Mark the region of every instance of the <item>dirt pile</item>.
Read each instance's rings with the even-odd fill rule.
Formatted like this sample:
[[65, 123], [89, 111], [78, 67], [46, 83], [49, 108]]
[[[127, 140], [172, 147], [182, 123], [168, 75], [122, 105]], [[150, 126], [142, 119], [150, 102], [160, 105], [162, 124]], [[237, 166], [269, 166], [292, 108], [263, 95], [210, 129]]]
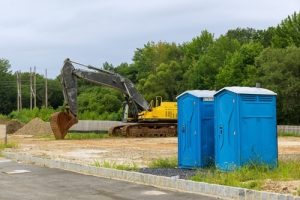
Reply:
[[15, 134], [24, 135], [39, 135], [52, 134], [52, 131], [49, 123], [45, 122], [39, 118], [34, 118], [20, 129], [16, 132], [15, 133]]
[[24, 126], [24, 124], [16, 120], [0, 120], [0, 124], [5, 124], [6, 126], [7, 134], [11, 134], [16, 132], [18, 130]]

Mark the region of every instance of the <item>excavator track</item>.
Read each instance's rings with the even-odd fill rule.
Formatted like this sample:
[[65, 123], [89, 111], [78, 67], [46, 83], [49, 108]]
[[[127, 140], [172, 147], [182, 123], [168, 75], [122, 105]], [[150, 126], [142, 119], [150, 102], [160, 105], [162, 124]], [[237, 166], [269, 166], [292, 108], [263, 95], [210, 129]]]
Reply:
[[134, 123], [136, 124], [123, 125], [114, 127], [109, 130], [109, 134], [110, 136], [121, 137], [173, 137], [177, 136], [177, 124], [175, 123]]

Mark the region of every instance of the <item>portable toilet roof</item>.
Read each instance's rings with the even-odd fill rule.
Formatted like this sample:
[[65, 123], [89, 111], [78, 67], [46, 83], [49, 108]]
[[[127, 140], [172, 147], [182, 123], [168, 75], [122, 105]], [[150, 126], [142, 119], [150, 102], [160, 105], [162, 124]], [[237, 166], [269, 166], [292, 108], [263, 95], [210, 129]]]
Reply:
[[176, 99], [177, 99], [186, 94], [189, 94], [199, 98], [208, 98], [212, 97], [210, 98], [214, 97], [214, 94], [217, 93], [213, 90], [214, 91], [210, 90], [188, 90], [184, 92], [176, 97]]
[[225, 87], [216, 92], [215, 94], [217, 94], [225, 90], [235, 93], [240, 94], [247, 94], [264, 95], [277, 95], [277, 94], [270, 90], [264, 88], [250, 87], [245, 87], [234, 86], [230, 87]]

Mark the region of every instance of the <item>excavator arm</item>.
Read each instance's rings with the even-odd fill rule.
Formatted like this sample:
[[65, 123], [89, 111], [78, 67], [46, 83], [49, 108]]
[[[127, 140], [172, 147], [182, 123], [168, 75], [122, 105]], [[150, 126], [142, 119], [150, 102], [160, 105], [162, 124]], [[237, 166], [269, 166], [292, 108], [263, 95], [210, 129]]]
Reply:
[[[126, 102], [124, 108], [124, 113], [123, 120], [127, 121], [129, 117], [134, 120], [138, 120], [138, 113], [141, 111], [146, 111], [150, 109], [148, 103], [141, 94], [137, 91], [132, 82], [128, 79], [116, 73], [109, 71], [101, 69], [96, 68], [92, 66], [88, 66], [84, 65], [74, 62], [69, 59], [66, 59], [63, 66], [61, 70], [61, 83], [63, 87], [63, 91], [66, 108], [66, 112], [59, 112], [55, 113], [51, 116], [50, 123], [52, 129], [56, 139], [63, 139], [67, 133], [67, 132], [70, 127], [78, 122], [77, 115], [78, 111], [77, 104], [77, 80], [78, 78], [100, 85], [102, 85], [116, 89], [120, 91], [124, 94]], [[75, 68], [73, 64], [77, 64], [85, 67], [94, 71], [78, 69]]]

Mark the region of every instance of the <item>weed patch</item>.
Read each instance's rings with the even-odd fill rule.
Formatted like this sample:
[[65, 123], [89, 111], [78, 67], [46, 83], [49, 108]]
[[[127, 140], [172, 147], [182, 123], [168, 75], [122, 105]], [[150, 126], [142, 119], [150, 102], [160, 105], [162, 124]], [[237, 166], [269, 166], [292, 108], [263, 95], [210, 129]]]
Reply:
[[206, 170], [200, 171], [194, 176], [191, 179], [195, 181], [212, 183], [224, 185], [234, 186], [246, 188], [250, 189], [254, 189], [261, 190], [266, 180], [269, 179], [276, 181], [300, 180], [300, 162], [294, 161], [280, 161], [277, 168], [272, 169], [267, 166], [255, 165], [250, 165], [242, 167], [234, 171], [230, 172], [222, 172], [214, 168], [210, 168]]
[[102, 163], [98, 161], [94, 161], [93, 166], [99, 167], [110, 168], [121, 170], [132, 171], [136, 171], [138, 170], [138, 166], [134, 163], [130, 164], [116, 164], [115, 162], [111, 163], [112, 162], [105, 161]]
[[2, 143], [0, 143], [0, 150], [2, 150], [6, 148], [16, 148], [17, 146], [17, 144], [12, 142], [10, 142], [6, 144]]
[[150, 162], [148, 166], [150, 167], [148, 168], [173, 168], [177, 167], [178, 164], [177, 159], [176, 157], [172, 158], [164, 158], [156, 159]]

